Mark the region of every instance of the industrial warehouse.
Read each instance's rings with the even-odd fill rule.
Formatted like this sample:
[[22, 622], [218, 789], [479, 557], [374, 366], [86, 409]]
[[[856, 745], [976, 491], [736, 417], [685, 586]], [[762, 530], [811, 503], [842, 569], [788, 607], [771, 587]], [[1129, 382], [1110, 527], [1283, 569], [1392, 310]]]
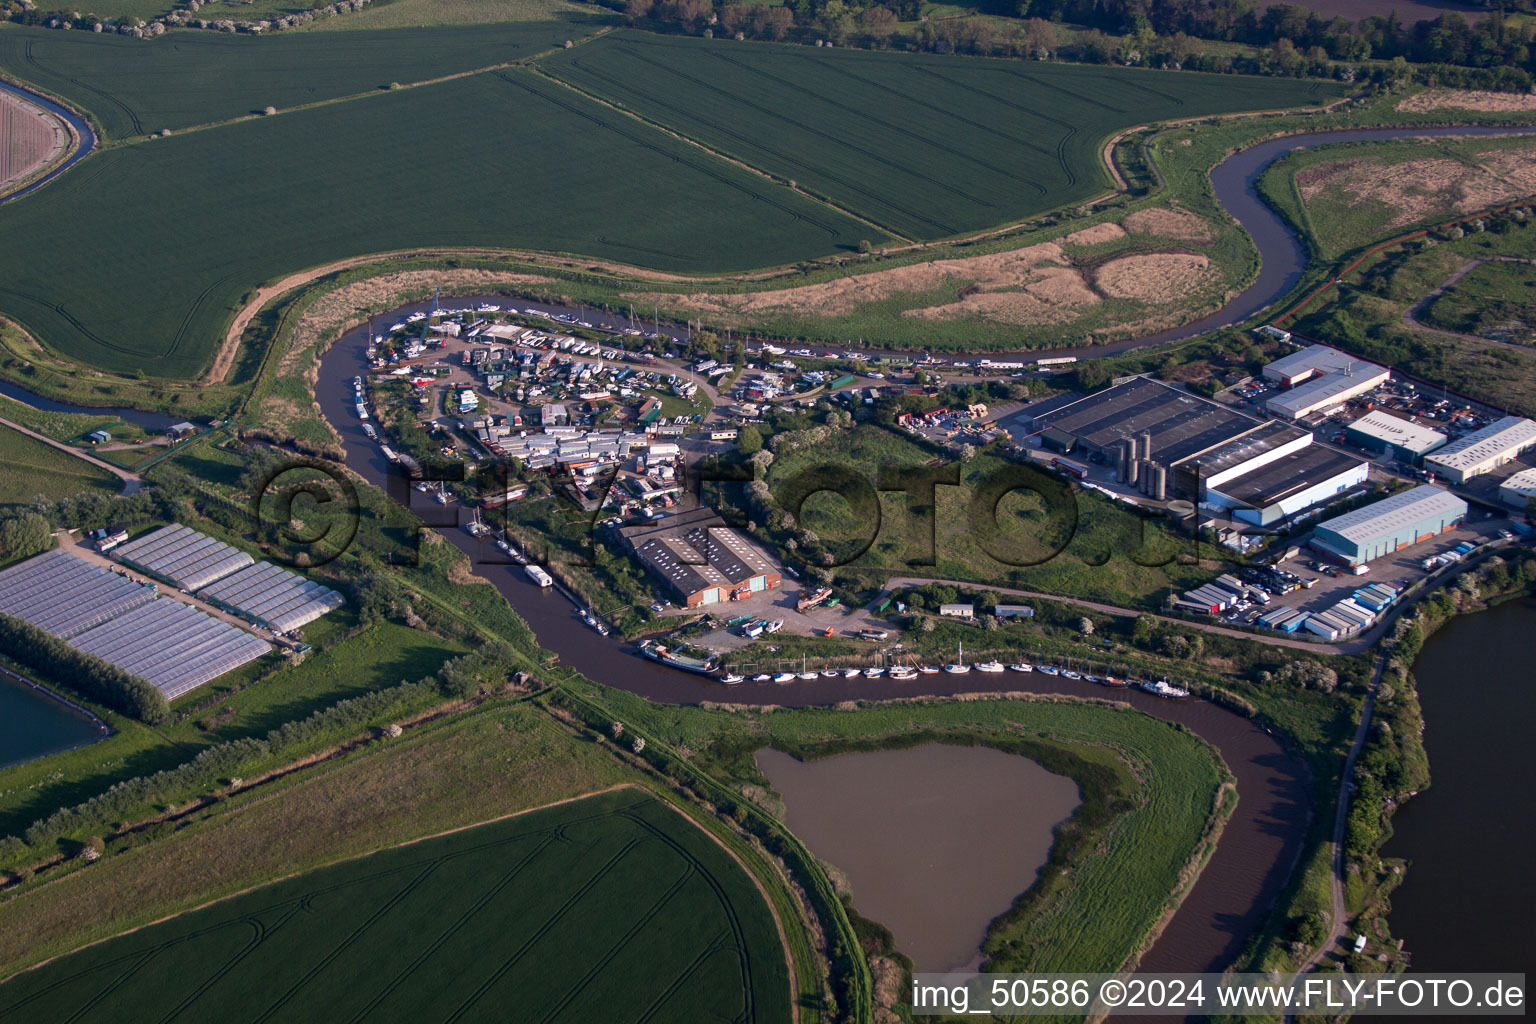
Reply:
[[691, 608], [745, 598], [779, 586], [783, 579], [777, 563], [748, 539], [726, 526], [723, 519], [705, 507], [668, 516], [659, 520], [620, 528], [620, 536], [644, 565], [670, 585], [684, 607]]
[[1390, 456], [1410, 465], [1419, 465], [1425, 456], [1445, 445], [1449, 439], [1445, 433], [1418, 424], [1382, 409], [1374, 409], [1349, 424], [1345, 431], [1347, 440], [1365, 449]]
[[1529, 509], [1536, 500], [1536, 469], [1525, 469], [1510, 476], [1501, 483], [1499, 493], [1500, 500], [1509, 505], [1522, 510]]
[[1208, 486], [1204, 498], [1207, 504], [1230, 510], [1236, 520], [1258, 526], [1271, 526], [1286, 518], [1333, 499], [1350, 489], [1367, 483], [1368, 465], [1357, 458], [1322, 446], [1309, 445], [1263, 463], [1224, 483], [1218, 488]]
[[1288, 389], [1265, 402], [1270, 415], [1292, 421], [1301, 420], [1315, 413], [1331, 411], [1342, 406], [1352, 398], [1372, 390], [1388, 380], [1390, 373], [1388, 369], [1326, 346], [1314, 344], [1272, 362], [1264, 367], [1262, 376]]
[[1121, 484], [1134, 486], [1155, 500], [1179, 497], [1231, 512], [1237, 520], [1265, 527], [1336, 497], [1367, 481], [1368, 465], [1355, 457], [1315, 445], [1312, 432], [1280, 421], [1257, 422], [1223, 406], [1147, 377], [1138, 377], [1092, 395], [1042, 408], [1026, 420], [1042, 446], [1069, 454], [1081, 450], [1096, 460], [1114, 460]]
[[1521, 453], [1536, 445], [1536, 422], [1520, 417], [1506, 416], [1439, 449], [1424, 459], [1425, 467], [1452, 482], [1460, 484], [1515, 460]]
[[1351, 567], [1359, 566], [1455, 528], [1465, 520], [1468, 510], [1466, 502], [1442, 488], [1424, 484], [1318, 524], [1309, 543], [1323, 555]]
[[55, 549], [0, 572], [0, 612], [15, 616], [87, 653], [92, 654], [148, 681], [171, 700], [271, 651], [270, 644], [178, 601], [161, 598], [152, 584], [134, 583], [109, 569]]

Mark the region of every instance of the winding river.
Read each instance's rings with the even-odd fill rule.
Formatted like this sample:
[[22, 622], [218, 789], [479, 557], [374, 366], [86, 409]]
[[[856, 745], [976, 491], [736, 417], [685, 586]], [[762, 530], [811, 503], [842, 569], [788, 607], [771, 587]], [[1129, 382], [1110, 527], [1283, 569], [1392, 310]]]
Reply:
[[[1205, 702], [1170, 703], [1137, 691], [1114, 695], [1147, 713], [1187, 726], [1218, 750], [1236, 778], [1240, 803], [1202, 875], [1142, 962], [1143, 969], [1158, 971], [1220, 970], [1230, 964], [1268, 911], [1294, 868], [1310, 818], [1310, 786], [1304, 766], [1272, 735], [1245, 718]], [[923, 676], [912, 682], [833, 679], [724, 688], [714, 682], [640, 659], [616, 641], [598, 641], [562, 595], [534, 587], [517, 566], [492, 564], [498, 554], [458, 529], [443, 534], [478, 563], [477, 571], [492, 582], [537, 633], [540, 644], [589, 677], [660, 702], [691, 703], [705, 700], [807, 706], [846, 700], [953, 694], [991, 688], [1104, 697], [1105, 691], [1087, 684], [1035, 674], [1027, 677]], [[1279, 300], [1296, 285], [1305, 267], [1305, 252], [1297, 236], [1258, 196], [1254, 183], [1271, 161], [1294, 149], [1331, 143], [1446, 135], [1529, 134], [1536, 129], [1386, 129], [1312, 133], [1271, 140], [1231, 156], [1211, 173], [1217, 199], [1249, 232], [1262, 257], [1262, 268], [1255, 282], [1216, 313], [1181, 328], [1107, 345], [1062, 352], [1091, 357], [1182, 339], [1247, 319]], [[376, 445], [366, 439], [351, 407], [349, 380], [365, 371], [366, 327], [346, 333], [324, 356], [316, 390], [320, 408], [341, 435], [348, 465], [369, 482], [382, 488], [390, 466]], [[82, 143], [71, 163], [89, 153], [94, 137], [74, 118]], [[603, 327], [628, 326], [626, 322], [588, 310], [584, 318]], [[401, 308], [395, 316], [426, 307], [416, 304]]]
[[0, 90], [14, 95], [46, 110], [64, 120], [74, 131], [76, 138], [76, 148], [60, 165], [36, 181], [0, 199], [0, 204], [8, 203], [42, 187], [63, 173], [94, 150], [96, 146], [96, 135], [89, 125], [76, 114], [48, 98], [0, 79]]

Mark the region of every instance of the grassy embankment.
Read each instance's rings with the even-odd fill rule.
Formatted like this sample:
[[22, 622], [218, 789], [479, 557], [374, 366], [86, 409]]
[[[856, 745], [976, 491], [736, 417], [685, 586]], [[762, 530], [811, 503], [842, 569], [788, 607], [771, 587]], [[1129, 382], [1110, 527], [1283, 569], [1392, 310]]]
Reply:
[[[1191, 878], [1185, 870], [1208, 854], [1209, 829], [1218, 829], [1232, 808], [1220, 794], [1227, 772], [1208, 746], [1189, 733], [1146, 715], [1093, 702], [1045, 700], [918, 701], [832, 709], [725, 710], [654, 706], [615, 690], [598, 695], [618, 716], [678, 749], [686, 749], [693, 762], [750, 798], [774, 806], [770, 787], [750, 754], [766, 744], [803, 758], [933, 741], [992, 746], [1029, 757], [1079, 782], [1085, 803], [1058, 832], [1057, 845], [1040, 883], [995, 921], [985, 947], [994, 970], [1108, 969], [1134, 955], [1147, 931]], [[1091, 930], [1079, 927], [1086, 919], [1098, 922]]]
[[[583, 98], [526, 69], [511, 67], [415, 88], [400, 89], [102, 150], [81, 173], [4, 208], [0, 231], [54, 240], [6, 269], [5, 310], [53, 350], [116, 374], [187, 378], [205, 369], [225, 328], [255, 285], [333, 260], [418, 247], [519, 246], [553, 253], [578, 252], [683, 273], [739, 271], [853, 250], [861, 238], [886, 241], [878, 230]], [[423, 162], [391, 158], [390, 147], [409, 147], [414, 126], [431, 123], [434, 145], [446, 152], [473, 152], [485, 146], [485, 124], [498, 124], [523, 152], [559, 153], [550, 160], [462, 159]], [[173, 212], [150, 201], [92, 209], [111, 195], [161, 195], [156, 183], [188, 177], [220, 179], [220, 191], [181, 196]], [[278, 153], [311, 155], [281, 175], [271, 173]], [[319, 44], [332, 38], [300, 35], [257, 42]], [[246, 243], [232, 253], [212, 240], [240, 232]], [[81, 266], [81, 252], [112, 253], [95, 266]], [[617, 188], [608, 168], [624, 165], [627, 185]], [[390, 215], [377, 217], [379, 196], [390, 196]], [[67, 297], [56, 292], [64, 280], [80, 282]], [[487, 201], [515, 191], [518, 202]]]
[[[0, 476], [0, 506], [27, 504], [40, 495], [51, 499], [65, 497], [86, 490], [110, 494], [120, 491], [121, 481], [110, 473], [0, 424], [0, 462], [6, 469]], [[0, 415], [6, 411], [5, 406], [0, 406]]]

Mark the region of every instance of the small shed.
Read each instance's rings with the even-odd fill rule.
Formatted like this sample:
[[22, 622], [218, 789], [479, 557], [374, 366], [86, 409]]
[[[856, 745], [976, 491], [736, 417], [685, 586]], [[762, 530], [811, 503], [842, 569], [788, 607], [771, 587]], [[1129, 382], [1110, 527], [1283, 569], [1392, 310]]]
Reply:
[[87, 440], [93, 444], [99, 444], [106, 443], [111, 441], [111, 434], [105, 430], [96, 430], [87, 435]]
[[195, 424], [183, 421], [172, 425], [166, 430], [166, 434], [172, 441], [178, 441], [197, 433], [198, 428]]

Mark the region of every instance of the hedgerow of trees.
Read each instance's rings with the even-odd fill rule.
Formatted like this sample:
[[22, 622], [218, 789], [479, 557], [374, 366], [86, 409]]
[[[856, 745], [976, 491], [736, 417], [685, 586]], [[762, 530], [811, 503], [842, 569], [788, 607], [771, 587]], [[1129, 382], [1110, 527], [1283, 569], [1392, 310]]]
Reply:
[[108, 790], [80, 804], [61, 809], [31, 825], [22, 836], [0, 838], [0, 859], [15, 855], [25, 847], [37, 848], [87, 829], [109, 829], [155, 805], [174, 802], [259, 764], [300, 754], [317, 741], [375, 724], [381, 717], [439, 695], [462, 698], [488, 686], [500, 685], [516, 658], [516, 651], [504, 641], [490, 640], [468, 654], [450, 660], [433, 676], [340, 701], [305, 718], [277, 727], [261, 738], [240, 738], [211, 746], [183, 765], [116, 783]]
[[62, 640], [15, 617], [0, 612], [0, 652], [39, 671], [91, 700], [147, 723], [154, 724], [165, 721], [169, 715], [168, 704], [163, 694], [148, 681], [94, 655], [77, 650]]
[[[1456, 11], [1407, 25], [1395, 13], [1352, 21], [1341, 16], [1329, 17], [1289, 3], [1258, 7], [1236, 0], [977, 0], [974, 16], [922, 18], [919, 0], [792, 0], [784, 6], [703, 0], [630, 0], [622, 7], [631, 24], [715, 36], [781, 41], [790, 38], [842, 46], [904, 47], [943, 53], [972, 53], [1209, 71], [1392, 81], [1414, 76], [1448, 86], [1509, 90], [1529, 90], [1536, 67], [1536, 27], [1507, 19], [1504, 12], [1529, 10], [1531, 0], [1495, 0], [1494, 9], [1475, 23]], [[1259, 50], [1253, 57], [1206, 53], [1206, 40], [1244, 44]], [[1089, 30], [1064, 43], [1059, 25]]]

